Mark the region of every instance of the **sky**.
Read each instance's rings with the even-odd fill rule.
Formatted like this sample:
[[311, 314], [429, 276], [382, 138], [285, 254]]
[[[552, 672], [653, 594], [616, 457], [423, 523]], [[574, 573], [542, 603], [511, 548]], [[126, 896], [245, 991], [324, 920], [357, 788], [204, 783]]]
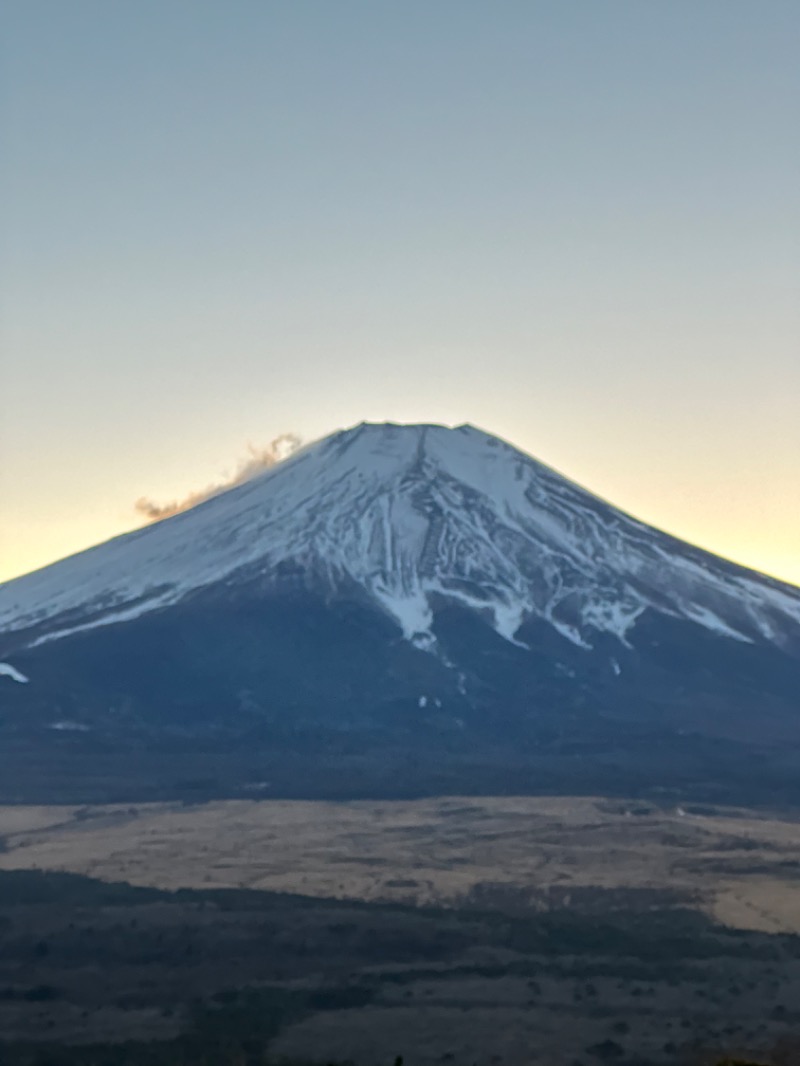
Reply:
[[310, 440], [361, 421], [473, 423], [504, 438], [638, 517], [730, 558], [800, 585], [800, 7], [795, 0], [164, 0], [5, 0], [0, 22], [0, 581], [10, 578], [143, 523], [136, 500], [170, 501], [234, 475], [249, 454], [285, 432]]

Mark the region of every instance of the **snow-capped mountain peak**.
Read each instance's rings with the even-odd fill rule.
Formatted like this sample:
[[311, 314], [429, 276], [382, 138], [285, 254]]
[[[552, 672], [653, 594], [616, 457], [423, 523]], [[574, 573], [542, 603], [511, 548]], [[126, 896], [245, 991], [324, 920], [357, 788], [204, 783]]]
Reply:
[[281, 587], [287, 575], [304, 586], [367, 599], [394, 619], [405, 637], [421, 648], [433, 648], [435, 611], [448, 603], [481, 614], [505, 640], [524, 644], [519, 628], [529, 619], [544, 620], [573, 643], [589, 649], [599, 633], [612, 634], [623, 646], [645, 610], [680, 618], [737, 641], [794, 644], [800, 640], [800, 591], [720, 560], [634, 520], [508, 444], [472, 426], [362, 424], [313, 443], [270, 470], [191, 509], [0, 586], [0, 637], [3, 648], [26, 647], [94, 627], [127, 621], [178, 602], [211, 585]]

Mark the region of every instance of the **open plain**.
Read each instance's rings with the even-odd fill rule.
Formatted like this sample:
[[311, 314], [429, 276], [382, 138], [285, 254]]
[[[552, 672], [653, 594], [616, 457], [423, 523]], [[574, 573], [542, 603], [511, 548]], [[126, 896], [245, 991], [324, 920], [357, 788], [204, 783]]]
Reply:
[[697, 908], [718, 922], [735, 928], [800, 934], [800, 820], [793, 815], [708, 806], [660, 807], [651, 803], [579, 797], [450, 798], [384, 802], [241, 801], [125, 806], [0, 808], [0, 869], [35, 869], [72, 872], [102, 879], [158, 888], [248, 888], [326, 898], [445, 906], [496, 905], [544, 909], [580, 901], [587, 906], [594, 891], [649, 898], [655, 906], [662, 897]]

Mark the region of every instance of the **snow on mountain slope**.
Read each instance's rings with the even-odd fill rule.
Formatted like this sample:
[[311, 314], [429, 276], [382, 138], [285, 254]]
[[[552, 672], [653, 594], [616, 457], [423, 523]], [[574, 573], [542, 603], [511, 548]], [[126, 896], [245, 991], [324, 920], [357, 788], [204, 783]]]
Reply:
[[18, 683], [27, 683], [29, 679], [10, 664], [2, 662], [0, 662], [0, 677], [7, 677]]
[[397, 621], [406, 638], [423, 648], [433, 646], [432, 617], [438, 604], [454, 602], [483, 613], [502, 637], [515, 642], [521, 625], [528, 618], [544, 619], [574, 643], [590, 648], [596, 632], [610, 633], [624, 643], [645, 609], [688, 620], [733, 640], [800, 647], [800, 590], [747, 571], [667, 536], [627, 516], [506, 443], [468, 425], [453, 429], [432, 425], [363, 424], [312, 444], [276, 467], [192, 509], [0, 586], [0, 630], [6, 647], [32, 646], [92, 627], [129, 620], [175, 603], [193, 592], [223, 581], [232, 586], [256, 580], [265, 587], [288, 565], [310, 586], [333, 590], [356, 587]]

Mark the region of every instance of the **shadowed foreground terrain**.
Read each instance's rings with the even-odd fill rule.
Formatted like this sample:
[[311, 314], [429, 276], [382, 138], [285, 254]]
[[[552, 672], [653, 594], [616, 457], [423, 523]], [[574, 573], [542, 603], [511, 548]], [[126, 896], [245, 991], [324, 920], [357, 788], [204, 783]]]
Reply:
[[19, 871], [0, 874], [0, 1061], [11, 1066], [136, 1063], [183, 1064], [263, 1063], [278, 1060], [388, 1064], [399, 1054], [410, 1064], [483, 1063], [489, 1064], [676, 1063], [696, 1061], [700, 1050], [735, 1046], [768, 1062], [795, 1062], [780, 1055], [800, 1028], [800, 937], [725, 930], [663, 894], [656, 907], [652, 896], [596, 894], [585, 906], [557, 907], [538, 913], [524, 907], [464, 907], [454, 910], [345, 902], [245, 890], [163, 891], [99, 882], [67, 874]]
[[794, 1066], [800, 1062], [800, 908], [797, 904], [798, 826], [794, 820], [723, 808], [679, 810], [599, 799], [449, 799], [394, 804], [255, 802], [88, 808], [1, 808], [0, 831], [0, 1061], [4, 1066], [251, 1065], [281, 1061], [388, 1066], [400, 1055], [407, 1066], [575, 1066], [716, 1063], [725, 1052], [743, 1061]]

